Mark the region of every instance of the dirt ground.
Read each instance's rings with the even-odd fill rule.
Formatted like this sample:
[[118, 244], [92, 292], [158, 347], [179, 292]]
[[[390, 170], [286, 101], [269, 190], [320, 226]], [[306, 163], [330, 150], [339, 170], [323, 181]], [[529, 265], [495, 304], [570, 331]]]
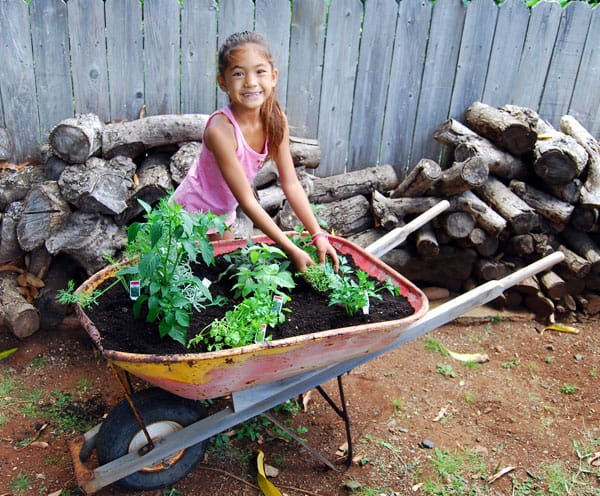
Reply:
[[[464, 319], [442, 327], [357, 368], [343, 378], [352, 425], [355, 462], [347, 469], [339, 452], [346, 439], [342, 422], [319, 394], [311, 391], [305, 406], [296, 413], [277, 412], [281, 421], [291, 419], [291, 425], [320, 453], [335, 463], [339, 471], [327, 469], [296, 442], [283, 439], [268, 427], [257, 440], [237, 440], [232, 432], [229, 447], [210, 447], [201, 463], [171, 488], [143, 493], [126, 491], [113, 484], [97, 492], [98, 496], [149, 494], [154, 496], [195, 495], [260, 495], [256, 481], [255, 452], [263, 450], [266, 462], [280, 471], [271, 481], [286, 495], [351, 495], [351, 487], [361, 488], [364, 494], [422, 494], [417, 485], [431, 476], [431, 459], [436, 449], [455, 452], [466, 448], [480, 455], [488, 468], [488, 476], [510, 465], [515, 469], [491, 484], [489, 494], [512, 495], [511, 481], [535, 477], [543, 464], [559, 462], [577, 472], [580, 461], [572, 443], [600, 438], [600, 389], [597, 382], [600, 371], [600, 330], [597, 321], [574, 322], [578, 335], [545, 330], [525, 314], [515, 317]], [[64, 415], [88, 414], [92, 426], [123, 397], [105, 360], [94, 349], [86, 333], [74, 325], [54, 331], [41, 331], [21, 343], [8, 334], [0, 334], [0, 351], [18, 345], [18, 352], [1, 361], [0, 495], [78, 495], [68, 443], [77, 433], [59, 429], [53, 416], [43, 414], [52, 406], [52, 392], [72, 393], [72, 405], [64, 405]], [[457, 353], [487, 353], [490, 361], [470, 367], [436, 350], [436, 342]], [[26, 391], [37, 391], [37, 409], [27, 411], [31, 396]], [[336, 399], [336, 381], [332, 381], [323, 387]]]

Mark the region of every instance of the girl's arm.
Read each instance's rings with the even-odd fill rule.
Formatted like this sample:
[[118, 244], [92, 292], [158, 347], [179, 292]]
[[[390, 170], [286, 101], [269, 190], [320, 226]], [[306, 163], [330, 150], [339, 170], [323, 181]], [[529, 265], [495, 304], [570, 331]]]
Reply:
[[[312, 235], [322, 231], [312, 209], [308, 198], [297, 176], [291, 155], [289, 144], [289, 128], [286, 128], [282, 142], [278, 150], [277, 156], [274, 158], [278, 168], [281, 184], [286, 197], [298, 217], [307, 231]], [[339, 263], [336, 252], [329, 242], [326, 236], [322, 236], [315, 240], [315, 244], [319, 254], [319, 261], [324, 264], [328, 255], [337, 269]]]
[[221, 172], [225, 180], [242, 209], [260, 230], [284, 250], [292, 260], [300, 272], [313, 262], [309, 255], [293, 243], [281, 230], [256, 199], [251, 186], [236, 155], [236, 141], [233, 128], [227, 119], [219, 120], [215, 118], [211, 124], [206, 130], [204, 138], [206, 145], [214, 154]]

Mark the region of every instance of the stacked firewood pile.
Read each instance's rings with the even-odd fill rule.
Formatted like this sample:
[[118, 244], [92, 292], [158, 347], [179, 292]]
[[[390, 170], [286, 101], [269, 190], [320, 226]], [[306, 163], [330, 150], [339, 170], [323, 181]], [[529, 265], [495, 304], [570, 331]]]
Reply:
[[[319, 165], [319, 147], [317, 141], [291, 138], [290, 145], [299, 177], [326, 228], [365, 246], [446, 198], [451, 208], [409, 238], [406, 243], [383, 256], [384, 260], [417, 284], [459, 292], [500, 276], [559, 248], [568, 256], [556, 269], [511, 289], [498, 304], [528, 307], [541, 317], [579, 311], [591, 314], [599, 312], [600, 252], [597, 247], [600, 199], [600, 146], [572, 117], [565, 117], [558, 132], [529, 109], [509, 106], [496, 109], [477, 102], [466, 112], [466, 125], [450, 119], [433, 136], [447, 147], [449, 167], [424, 159], [401, 181], [391, 165], [377, 166], [326, 178], [317, 178], [310, 171]], [[127, 122], [104, 123], [92, 113], [59, 122], [50, 132], [44, 164], [4, 164], [0, 175], [0, 325], [23, 337], [60, 323], [66, 309], [55, 301], [56, 290], [65, 288], [69, 279], [82, 280], [119, 256], [126, 242], [124, 227], [141, 216], [140, 198], [151, 204], [177, 186], [198, 156], [207, 116], [198, 114], [150, 116]], [[256, 197], [283, 229], [292, 229], [298, 224], [279, 186], [276, 167], [268, 161], [255, 180]], [[239, 238], [253, 235], [253, 225], [241, 214], [233, 230]]]

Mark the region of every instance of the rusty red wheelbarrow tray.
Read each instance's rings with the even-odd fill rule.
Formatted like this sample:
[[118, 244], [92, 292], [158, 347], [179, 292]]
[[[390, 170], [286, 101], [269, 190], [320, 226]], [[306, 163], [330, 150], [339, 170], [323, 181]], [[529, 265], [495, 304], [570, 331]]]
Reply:
[[[82, 310], [78, 309], [87, 332], [109, 362], [124, 370], [182, 398], [216, 398], [230, 393], [233, 405], [149, 442], [151, 449], [136, 449], [95, 468], [85, 465], [96, 447], [96, 440], [102, 424], [73, 440], [70, 445], [78, 486], [89, 495], [108, 485], [150, 468], [150, 473], [167, 460], [175, 459], [184, 451], [251, 418], [255, 417], [309, 390], [341, 376], [356, 367], [459, 317], [470, 310], [497, 298], [507, 289], [526, 278], [550, 268], [565, 257], [561, 252], [554, 253], [500, 280], [490, 281], [431, 310], [422, 291], [370, 253], [341, 238], [331, 237], [336, 249], [343, 254], [351, 254], [362, 269], [378, 279], [392, 278], [412, 305], [415, 312], [407, 318], [388, 322], [328, 330], [322, 332], [217, 352], [166, 356], [132, 354], [103, 349], [99, 332]], [[244, 245], [245, 241], [215, 243], [215, 254], [221, 254]], [[95, 275], [81, 286], [97, 284], [110, 275], [110, 268]], [[381, 246], [372, 252], [382, 251]]]

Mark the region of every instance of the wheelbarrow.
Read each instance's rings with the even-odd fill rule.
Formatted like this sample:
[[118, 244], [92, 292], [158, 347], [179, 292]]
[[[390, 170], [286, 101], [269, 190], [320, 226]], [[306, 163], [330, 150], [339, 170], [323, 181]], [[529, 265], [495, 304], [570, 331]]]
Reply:
[[[407, 235], [448, 207], [448, 202], [442, 202], [405, 226], [391, 232], [365, 250], [342, 238], [331, 236], [331, 242], [339, 253], [352, 256], [359, 267], [380, 280], [391, 279], [413, 307], [413, 314], [403, 319], [336, 329], [215, 352], [174, 355], [142, 355], [103, 349], [99, 332], [81, 308], [76, 307], [82, 324], [119, 379], [126, 398], [114, 407], [103, 422], [70, 442], [70, 447], [78, 485], [84, 493], [91, 494], [112, 483], [136, 490], [151, 490], [172, 485], [184, 476], [201, 459], [210, 438], [258, 415], [267, 415], [269, 410], [314, 388], [320, 392], [345, 423], [348, 442], [348, 461], [352, 456], [350, 424], [343, 393], [342, 376], [356, 367], [424, 334], [499, 296], [507, 289], [526, 278], [550, 268], [565, 257], [561, 252], [554, 253], [500, 280], [490, 281], [430, 311], [425, 293], [377, 258], [404, 241]], [[209, 416], [195, 400], [220, 398], [226, 395], [231, 397], [231, 404]], [[115, 267], [108, 267], [83, 283], [80, 289], [95, 287], [114, 273]], [[215, 242], [215, 255], [230, 252], [246, 244], [244, 240]], [[338, 381], [340, 407], [327, 395], [321, 385], [336, 377]], [[134, 393], [126, 379], [130, 373], [154, 386]], [[336, 469], [331, 463], [303, 441], [287, 431], [324, 464]], [[87, 463], [95, 449], [99, 465], [93, 469]], [[255, 242], [269, 241], [264, 237], [258, 237]]]

